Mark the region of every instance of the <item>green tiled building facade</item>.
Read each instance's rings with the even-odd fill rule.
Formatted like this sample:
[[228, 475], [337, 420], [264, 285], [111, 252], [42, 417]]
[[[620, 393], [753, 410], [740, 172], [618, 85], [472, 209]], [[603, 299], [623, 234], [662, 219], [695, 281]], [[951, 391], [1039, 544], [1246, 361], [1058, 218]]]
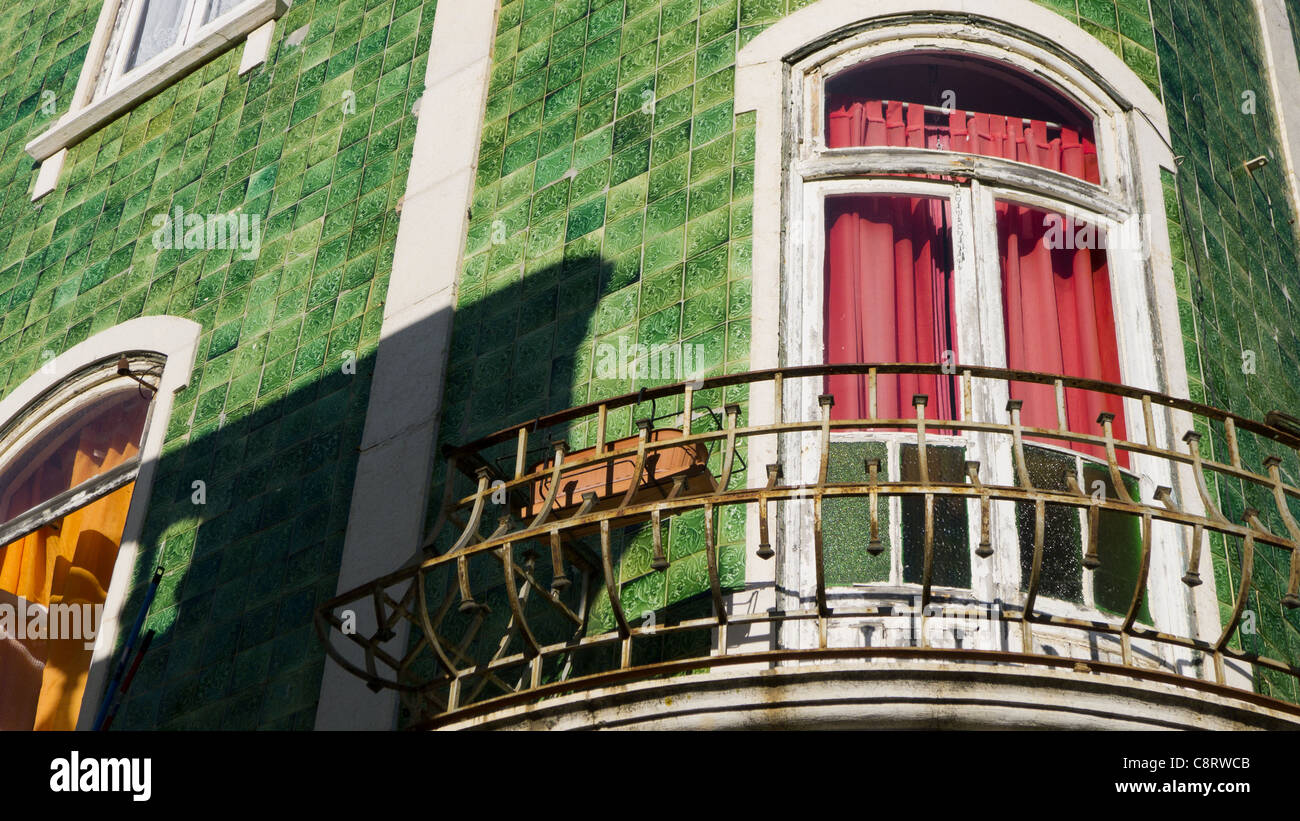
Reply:
[[[125, 613], [133, 615], [155, 564], [167, 568], [147, 624], [159, 632], [114, 728], [311, 728], [317, 721], [325, 656], [312, 628], [312, 612], [336, 591], [360, 446], [406, 188], [435, 16], [433, 0], [295, 0], [276, 24], [266, 64], [240, 75], [238, 47], [216, 57], [73, 144], [54, 192], [31, 202], [37, 166], [24, 150], [72, 97], [100, 10], [101, 0], [27, 0], [0, 13], [0, 48], [10, 56], [0, 80], [0, 394], [20, 386], [49, 357], [134, 316], [165, 314], [188, 318], [203, 326], [194, 373], [171, 413]], [[496, 19], [471, 198], [444, 208], [467, 211], [435, 445], [457, 445], [531, 418], [659, 384], [750, 369], [756, 120], [735, 106], [736, 53], [767, 28], [815, 0], [502, 0]], [[1039, 0], [1117, 54], [1165, 104], [1179, 172], [1163, 177], [1191, 399], [1255, 418], [1300, 405], [1300, 271], [1294, 199], [1257, 11], [1251, 0]], [[668, 570], [651, 570], [649, 532], [629, 529], [615, 538], [623, 605], [634, 614], [707, 599], [701, 515], [673, 520], [667, 536]], [[260, 214], [264, 238], [256, 260], [235, 251], [157, 250], [152, 217], [179, 207], [188, 212]], [[604, 353], [637, 345], [690, 347], [698, 374], [611, 375], [599, 366]], [[1258, 600], [1260, 651], [1277, 658], [1300, 659], [1300, 613]], [[723, 584], [732, 591], [746, 584], [746, 520], [731, 508], [717, 526]], [[639, 417], [671, 418], [681, 407], [645, 404], [610, 417], [609, 439], [634, 436]], [[1226, 614], [1240, 561], [1219, 544], [1211, 560]], [[1266, 551], [1255, 566], [1259, 585], [1284, 590], [1288, 568]], [[700, 407], [738, 403], [746, 420], [748, 393], [729, 387], [700, 396]], [[1221, 483], [1213, 489], [1234, 522], [1254, 500]], [[1256, 689], [1287, 701], [1300, 699], [1290, 678], [1264, 675]], [[588, 635], [614, 628], [607, 596], [594, 605]], [[445, 467], [436, 460], [431, 489], [417, 502], [435, 514]], [[580, 425], [567, 432], [571, 449], [591, 446], [596, 431]], [[1223, 448], [1223, 430], [1206, 430], [1208, 453]], [[206, 504], [193, 504], [193, 481], [206, 482]], [[1294, 483], [1300, 468], [1291, 452], [1282, 471]], [[697, 430], [723, 424], [717, 415], [695, 420]], [[1244, 164], [1258, 155], [1270, 163], [1250, 174]], [[1257, 366], [1243, 373], [1245, 350]]]

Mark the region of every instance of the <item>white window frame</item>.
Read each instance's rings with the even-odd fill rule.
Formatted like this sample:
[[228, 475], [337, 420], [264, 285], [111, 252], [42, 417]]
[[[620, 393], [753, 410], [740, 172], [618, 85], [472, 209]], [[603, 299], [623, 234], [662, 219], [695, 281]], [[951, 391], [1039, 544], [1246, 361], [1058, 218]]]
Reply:
[[[170, 315], [135, 318], [96, 334], [60, 355], [41, 359], [43, 367], [0, 401], [0, 467], [7, 467], [44, 433], [129, 379], [115, 375], [118, 359], [125, 354], [137, 370], [154, 364], [156, 391], [137, 455], [118, 468], [74, 488], [80, 499], [64, 493], [54, 498], [75, 509], [129, 482], [135, 483], [92, 655], [92, 661], [78, 717], [77, 729], [90, 730], [114, 661], [112, 655], [140, 545], [154, 475], [162, 452], [175, 395], [189, 384], [202, 327], [193, 321]], [[58, 516], [48, 501], [38, 509], [33, 519], [45, 521]], [[6, 533], [22, 531], [24, 514], [2, 525]]]
[[[823, 292], [825, 253], [825, 212], [827, 197], [854, 194], [942, 197], [951, 201], [955, 297], [953, 308], [960, 364], [1006, 367], [1002, 277], [994, 205], [1003, 200], [1091, 222], [1114, 236], [1122, 224], [1142, 214], [1133, 198], [1126, 126], [1111, 102], [1025, 56], [1010, 59], [1005, 49], [976, 42], [954, 48], [949, 27], [920, 24], [904, 39], [875, 40], [873, 31], [844, 39], [795, 63], [789, 144], [797, 160], [790, 168], [787, 196], [792, 219], [787, 226], [785, 286], [792, 292], [785, 303], [786, 361], [792, 366], [824, 363]], [[1082, 182], [1065, 174], [1001, 158], [922, 148], [888, 147], [826, 148], [824, 122], [827, 80], [854, 68], [901, 54], [928, 52], [984, 59], [1032, 72], [1041, 83], [1065, 94], [1093, 118], [1101, 184]], [[1107, 249], [1122, 383], [1160, 390], [1150, 313], [1141, 307], [1151, 305], [1139, 250]], [[1011, 506], [997, 505], [993, 525], [994, 557], [977, 558], [978, 528], [968, 528], [970, 564], [976, 595], [1016, 602], [1022, 581], [1018, 551], [996, 548], [1020, 543]], [[1013, 460], [1006, 437], [969, 435], [958, 437], [931, 436], [931, 445], [963, 444], [969, 458], [980, 461], [986, 481], [1014, 486]], [[1006, 421], [1007, 384], [974, 382], [974, 419]], [[1094, 571], [1083, 570], [1084, 606], [1039, 596], [1042, 611], [1079, 619], [1107, 619], [1093, 607]], [[810, 481], [819, 467], [815, 434], [788, 438], [784, 464], [799, 464], [800, 481]], [[1130, 473], [1154, 478], [1142, 483], [1144, 502], [1153, 503], [1155, 487], [1174, 484], [1167, 462], [1134, 453]], [[804, 379], [801, 391], [789, 391], [788, 419], [817, 419], [819, 386]], [[908, 591], [902, 580], [901, 497], [891, 500], [891, 585]], [[965, 183], [890, 176], [889, 170], [952, 176], [954, 165], [971, 168]], [[787, 517], [791, 543], [810, 544], [813, 538], [811, 517]], [[1152, 614], [1164, 628], [1190, 629], [1179, 620], [1184, 608], [1152, 604]], [[1140, 401], [1124, 400], [1128, 437], [1141, 443], [1146, 432], [1132, 423], [1143, 418]], [[914, 438], [912, 434], [876, 434], [872, 439], [891, 440], [890, 451], [896, 458], [899, 444]], [[1161, 553], [1169, 549], [1178, 531], [1162, 526], [1156, 534]], [[808, 554], [799, 587], [810, 587], [816, 576]], [[1163, 406], [1155, 408], [1157, 431], [1166, 428]], [[978, 504], [968, 501], [968, 522], [978, 522]], [[1062, 447], [1033, 443], [1083, 459], [1089, 458]]]
[[113, 55], [110, 71], [104, 77], [96, 91], [96, 97], [114, 93], [133, 78], [145, 74], [172, 59], [185, 50], [192, 47], [218, 28], [227, 25], [252, 12], [256, 5], [256, 0], [247, 0], [205, 24], [202, 19], [213, 0], [186, 0], [187, 6], [182, 15], [183, 21], [176, 42], [145, 62], [128, 69], [126, 64], [139, 33], [145, 7], [153, 0], [124, 0], [118, 18], [125, 14], [125, 24], [115, 32], [115, 41], [109, 47]]
[[144, 0], [105, 0], [77, 86], [67, 110], [50, 128], [27, 143], [25, 151], [42, 165], [31, 197], [34, 201], [55, 188], [68, 149], [99, 128], [223, 52], [247, 41], [240, 69], [242, 74], [265, 61], [270, 49], [273, 21], [283, 15], [288, 7], [287, 0], [246, 0], [208, 23], [201, 22], [199, 10], [206, 8], [206, 0], [188, 0], [185, 32], [177, 43], [130, 71], [125, 69], [126, 54], [135, 34]]
[[[1188, 392], [1160, 180], [1160, 168], [1176, 171], [1162, 104], [1130, 69], [1101, 43], [1057, 14], [1025, 0], [880, 0], [868, 12], [855, 0], [820, 0], [769, 28], [737, 55], [737, 112], [756, 111], [754, 249], [754, 368], [823, 362], [822, 340], [808, 329], [820, 324], [825, 192], [936, 190], [904, 178], [867, 182], [862, 176], [887, 172], [962, 174], [974, 179], [965, 197], [971, 212], [991, 213], [994, 196], [1057, 211], [1066, 203], [1074, 214], [1113, 228], [1136, 213], [1150, 218], [1147, 254], [1110, 252], [1109, 259], [1123, 382], [1186, 397]], [[820, 124], [824, 78], [867, 60], [922, 48], [988, 58], [1028, 72], [1075, 100], [1094, 117], [1102, 185], [1012, 161], [922, 149], [894, 148], [825, 149]], [[962, 363], [1006, 366], [1001, 327], [1000, 263], [996, 251], [996, 226], [990, 220], [968, 236], [954, 236], [954, 255], [968, 273], [966, 286], [958, 274], [958, 293], [970, 290], [969, 271], [999, 287], [979, 289], [978, 309], [958, 329]], [[1175, 533], [1157, 523], [1151, 573], [1151, 606], [1156, 626], [1207, 635], [1217, 632], [1217, 607], [1208, 583], [1189, 595], [1178, 581], [1182, 560]], [[815, 476], [815, 443], [806, 438], [784, 454], [773, 437], [754, 445], [750, 486], [763, 484], [762, 466], [781, 461], [789, 482]], [[1200, 509], [1189, 469], [1178, 470], [1176, 482], [1165, 464], [1134, 455], [1132, 473], [1151, 476], [1142, 489], [1146, 501], [1157, 484], [1171, 484], [1187, 509]], [[1020, 560], [1013, 550], [995, 552], [994, 583], [975, 591], [981, 598], [1017, 599]], [[1010, 442], [994, 441], [982, 447], [969, 438], [987, 476], [1010, 485]], [[787, 393], [786, 418], [817, 419], [816, 385]], [[975, 399], [974, 418], [1006, 420], [1004, 388], [984, 391]], [[1167, 446], [1192, 425], [1189, 416], [1176, 411], [1157, 421], [1157, 443]], [[798, 607], [792, 596], [777, 600], [775, 567], [750, 561], [748, 579], [773, 585], [772, 606]], [[756, 386], [751, 397], [752, 424], [771, 424], [770, 387]], [[811, 568], [781, 569], [783, 586], [794, 591], [810, 586]], [[781, 536], [789, 545], [812, 544], [810, 524], [797, 521]], [[1001, 543], [1014, 545], [1014, 516], [1008, 505], [1001, 506]], [[1039, 599], [1041, 608], [1067, 616], [1076, 606]], [[1126, 418], [1142, 420], [1141, 403], [1125, 400]], [[1130, 424], [1130, 439], [1143, 441], [1143, 427]]]

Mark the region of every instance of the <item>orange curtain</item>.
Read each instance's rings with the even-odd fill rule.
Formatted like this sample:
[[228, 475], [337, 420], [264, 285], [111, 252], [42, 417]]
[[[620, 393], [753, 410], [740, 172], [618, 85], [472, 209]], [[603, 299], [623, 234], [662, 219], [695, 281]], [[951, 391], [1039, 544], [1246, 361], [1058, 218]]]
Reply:
[[[52, 605], [73, 605], [94, 617], [94, 630], [99, 629], [97, 606], [104, 603], [120, 543], [133, 489], [133, 482], [0, 549], [0, 604], [25, 607], [32, 614], [40, 607], [47, 615]], [[0, 642], [0, 729], [74, 729], [93, 653], [83, 637], [19, 640], [13, 637]], [[148, 401], [120, 402], [72, 431], [11, 494], [2, 519], [7, 520], [118, 465], [136, 454]]]

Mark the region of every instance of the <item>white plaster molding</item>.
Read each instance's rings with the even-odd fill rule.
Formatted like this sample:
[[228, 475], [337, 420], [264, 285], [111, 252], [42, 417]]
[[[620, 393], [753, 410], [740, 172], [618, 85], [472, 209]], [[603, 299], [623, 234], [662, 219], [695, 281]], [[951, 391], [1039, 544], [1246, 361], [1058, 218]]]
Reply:
[[555, 696], [535, 704], [514, 705], [439, 725], [439, 730], [768, 730], [793, 729], [916, 730], [920, 729], [1195, 730], [1298, 729], [1300, 718], [1289, 705], [1261, 703], [1250, 693], [1187, 687], [1171, 680], [1145, 680], [1106, 670], [1082, 673], [1056, 668], [918, 660], [874, 659], [870, 661], [810, 661], [757, 672], [741, 665], [716, 667], [704, 673], [607, 685]]
[[[737, 75], [748, 68], [768, 64], [777, 67], [809, 47], [840, 38], [854, 29], [895, 17], [919, 19], [931, 14], [944, 18], [969, 18], [973, 23], [1012, 27], [1025, 42], [1055, 45], [1073, 58], [1072, 62], [1123, 107], [1136, 107], [1149, 117], [1163, 135], [1168, 138], [1167, 118], [1162, 103], [1120, 57], [1091, 35], [1059, 14], [1027, 0], [875, 0], [867, 10], [861, 0], [821, 0], [786, 17], [760, 34], [737, 55]], [[738, 94], [737, 111], [752, 110], [758, 101], [751, 97], [742, 104]]]
[[35, 202], [55, 189], [67, 156], [68, 150], [64, 148], [55, 153], [40, 164], [31, 197], [31, 201]]
[[[431, 483], [456, 285], [464, 246], [492, 58], [498, 3], [485, 0], [441, 0], [436, 11], [422, 100], [394, 256], [337, 588], [340, 593], [399, 567], [419, 550], [424, 534], [427, 497]], [[394, 690], [372, 693], [359, 678], [328, 661], [323, 674], [316, 729], [389, 729], [395, 726], [398, 698]], [[405, 652], [408, 632], [402, 621], [387, 648], [400, 655]], [[374, 631], [374, 612], [358, 612], [358, 631]], [[339, 644], [345, 655], [355, 648]]]
[[137, 558], [156, 466], [162, 450], [175, 394], [188, 385], [202, 328], [191, 320], [170, 316], [152, 316], [133, 319], [98, 333], [45, 363], [42, 368], [0, 401], [0, 465], [17, 453], [34, 433], [62, 415], [57, 396], [60, 387], [75, 375], [99, 363], [114, 362], [120, 355], [156, 354], [164, 359], [162, 374], [140, 450], [140, 466], [93, 651], [92, 662], [78, 718], [78, 729], [91, 729], [113, 661], [112, 652], [121, 623], [122, 611]]
[[[1300, 180], [1296, 165], [1300, 158], [1300, 64], [1297, 60], [1295, 41], [1283, 0], [1254, 0], [1260, 24], [1268, 77], [1282, 150], [1284, 167], [1292, 200], [1292, 215], [1300, 214]], [[1299, 222], [1292, 229], [1300, 230]]]
[[268, 58], [274, 33], [275, 21], [270, 20], [248, 34], [242, 51], [238, 74], [242, 76], [257, 67], [264, 64]]

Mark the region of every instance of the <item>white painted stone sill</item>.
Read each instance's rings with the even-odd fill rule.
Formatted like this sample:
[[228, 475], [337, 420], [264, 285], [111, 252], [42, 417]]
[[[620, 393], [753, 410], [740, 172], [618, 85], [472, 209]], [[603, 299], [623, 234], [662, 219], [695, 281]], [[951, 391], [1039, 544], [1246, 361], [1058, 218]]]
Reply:
[[95, 130], [192, 71], [215, 56], [241, 43], [263, 25], [283, 15], [288, 7], [286, 0], [253, 0], [244, 11], [226, 23], [204, 34], [199, 40], [175, 50], [171, 57], [123, 85], [111, 90], [103, 97], [84, 107], [68, 111], [50, 128], [26, 144], [26, 151], [35, 160], [42, 161], [79, 142]]

